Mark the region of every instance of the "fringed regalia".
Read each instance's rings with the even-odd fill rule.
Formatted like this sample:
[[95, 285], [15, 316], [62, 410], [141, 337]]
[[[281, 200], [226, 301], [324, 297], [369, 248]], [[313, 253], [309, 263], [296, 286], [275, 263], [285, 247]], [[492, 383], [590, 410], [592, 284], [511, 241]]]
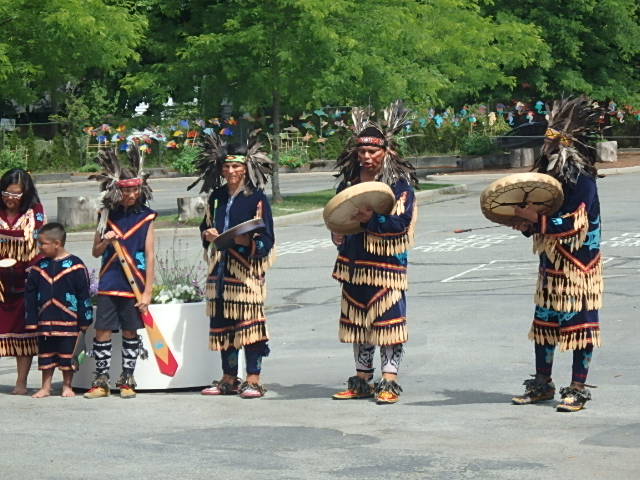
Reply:
[[[145, 288], [146, 278], [146, 267], [147, 263], [145, 247], [147, 235], [150, 226], [157, 216], [156, 212], [144, 205], [136, 205], [126, 209], [122, 205], [111, 210], [102, 209], [100, 216], [107, 214], [106, 231], [115, 231], [120, 237], [120, 243], [126, 260], [142, 292]], [[98, 294], [103, 295], [130, 298], [136, 298], [126, 277], [114, 247], [110, 244], [103, 253], [99, 277]]]
[[[255, 218], [262, 218], [266, 226], [265, 232], [251, 235], [250, 246], [237, 245], [221, 251], [213, 251], [209, 260], [209, 272], [206, 289], [207, 305], [207, 313], [210, 317], [209, 345], [211, 350], [226, 350], [231, 347], [240, 348], [244, 346], [268, 340], [264, 307], [266, 295], [265, 272], [272, 264], [274, 257], [274, 238], [273, 221], [269, 203], [264, 193], [257, 189], [240, 189], [236, 195], [230, 197], [226, 185], [215, 189], [209, 197], [209, 213], [200, 226], [201, 232], [209, 228], [207, 218], [212, 219], [213, 226], [221, 233], [245, 221]], [[206, 250], [210, 243], [203, 241]]]
[[[408, 288], [407, 275], [407, 249], [412, 246], [417, 215], [414, 190], [406, 180], [401, 179], [391, 185], [396, 198], [396, 203], [390, 215], [373, 215], [371, 219], [364, 227], [364, 232], [352, 235], [346, 235], [344, 241], [338, 248], [339, 253], [333, 272], [333, 277], [342, 283], [342, 294], [339, 336], [341, 342], [380, 345], [391, 345], [407, 342], [406, 307], [405, 292]], [[345, 182], [338, 187], [338, 192], [347, 187]]]
[[540, 255], [540, 268], [535, 297], [536, 310], [529, 337], [538, 344], [560, 345], [560, 350], [572, 350], [585, 348], [589, 344], [599, 347], [601, 343], [598, 310], [602, 305], [603, 283], [602, 272], [600, 209], [595, 178], [581, 173], [575, 185], [564, 186], [565, 200], [563, 206], [553, 217], [540, 216], [533, 232], [534, 252]]
[[33, 266], [28, 276], [25, 296], [26, 304], [26, 330], [37, 333], [45, 351], [40, 351], [38, 356], [40, 370], [57, 367], [61, 370], [72, 370], [71, 363], [76, 340], [80, 330], [89, 327], [93, 319], [93, 309], [89, 291], [89, 280], [86, 267], [80, 259], [72, 254], [58, 260], [46, 258], [42, 259]]
[[41, 204], [37, 204], [19, 216], [13, 221], [9, 221], [5, 211], [0, 210], [0, 258], [13, 258], [18, 261], [12, 268], [0, 268], [0, 356], [34, 356], [37, 352], [37, 341], [35, 332], [25, 332], [25, 311], [24, 296], [27, 270], [36, 259], [38, 254], [38, 249], [36, 241], [38, 231], [47, 221]]

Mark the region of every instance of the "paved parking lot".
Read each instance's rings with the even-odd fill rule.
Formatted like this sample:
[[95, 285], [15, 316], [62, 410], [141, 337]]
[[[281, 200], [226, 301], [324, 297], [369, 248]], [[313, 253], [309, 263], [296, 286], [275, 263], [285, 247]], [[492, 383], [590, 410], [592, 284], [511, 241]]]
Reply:
[[[3, 434], [0, 438], [2, 478], [219, 478], [300, 479], [349, 478], [452, 479], [583, 478], [627, 480], [640, 477], [640, 375], [638, 368], [640, 249], [640, 220], [639, 173], [610, 176], [599, 181], [602, 207], [606, 285], [605, 306], [602, 313], [604, 347], [595, 352], [589, 382], [598, 386], [586, 410], [571, 414], [556, 413], [552, 404], [518, 407], [509, 403], [512, 394], [522, 392], [521, 382], [533, 371], [533, 345], [527, 340], [537, 260], [531, 253], [531, 241], [504, 227], [452, 234], [455, 228], [490, 226], [479, 212], [478, 192], [490, 182], [490, 176], [455, 176], [446, 180], [468, 184], [471, 192], [467, 196], [421, 206], [416, 246], [410, 254], [409, 339], [399, 381], [405, 390], [398, 405], [380, 407], [369, 401], [335, 402], [329, 398], [353, 372], [351, 347], [337, 341], [339, 287], [330, 277], [335, 254], [323, 225], [316, 221], [277, 229], [280, 256], [269, 276], [268, 312], [272, 354], [264, 362], [264, 380], [270, 391], [264, 399], [249, 401], [231, 397], [207, 399], [196, 392], [146, 393], [127, 403], [116, 397], [92, 401], [54, 397], [41, 400], [7, 395], [15, 378], [13, 359], [0, 359], [0, 394]], [[159, 251], [174, 249], [181, 261], [198, 262], [200, 248], [195, 233], [182, 232], [180, 239], [167, 232], [159, 236]], [[553, 379], [559, 387], [570, 382], [571, 353], [557, 353]], [[88, 260], [89, 244], [71, 241], [68, 249]], [[29, 385], [35, 389], [40, 378], [33, 370]], [[210, 365], [212, 378], [220, 375], [220, 364]]]

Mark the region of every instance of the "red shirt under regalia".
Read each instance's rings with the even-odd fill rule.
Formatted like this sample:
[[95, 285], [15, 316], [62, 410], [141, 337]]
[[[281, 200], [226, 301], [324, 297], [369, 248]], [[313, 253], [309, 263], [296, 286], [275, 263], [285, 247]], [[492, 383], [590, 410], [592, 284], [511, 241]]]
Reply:
[[38, 259], [38, 249], [36, 240], [39, 229], [46, 223], [46, 218], [41, 204], [37, 204], [10, 222], [6, 210], [0, 210], [0, 258], [13, 258], [18, 261], [12, 268], [0, 268], [0, 356], [32, 356], [37, 354], [37, 340], [35, 332], [26, 332], [25, 327], [25, 309], [24, 302], [25, 286], [28, 268]]
[[[414, 232], [417, 213], [414, 190], [406, 180], [402, 179], [391, 185], [397, 202], [389, 215], [374, 214], [371, 219], [364, 227], [364, 232], [345, 236], [343, 243], [338, 248], [338, 255], [332, 276], [342, 283], [342, 296], [339, 335], [340, 341], [346, 343], [363, 343], [377, 345], [392, 345], [406, 342], [408, 338], [406, 319], [406, 307], [405, 292], [408, 288], [407, 275], [407, 250], [413, 243]], [[338, 189], [338, 193], [347, 186], [344, 182]]]

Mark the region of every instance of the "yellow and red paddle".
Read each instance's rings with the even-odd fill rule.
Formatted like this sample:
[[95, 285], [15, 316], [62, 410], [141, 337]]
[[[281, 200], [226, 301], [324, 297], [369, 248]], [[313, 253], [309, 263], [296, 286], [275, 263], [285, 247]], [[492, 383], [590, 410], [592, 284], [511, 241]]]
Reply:
[[[161, 373], [171, 377], [174, 376], [178, 368], [178, 364], [174, 356], [166, 342], [156, 322], [148, 309], [144, 312], [140, 312], [141, 317], [144, 324]], [[126, 260], [122, 247], [118, 240], [114, 240], [113, 244], [121, 265], [129, 283], [138, 302], [141, 301], [142, 295], [133, 275], [130, 267]]]

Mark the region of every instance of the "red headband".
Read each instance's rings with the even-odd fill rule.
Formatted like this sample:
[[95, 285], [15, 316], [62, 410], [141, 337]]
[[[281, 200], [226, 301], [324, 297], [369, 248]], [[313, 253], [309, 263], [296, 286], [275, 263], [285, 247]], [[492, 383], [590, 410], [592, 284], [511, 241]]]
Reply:
[[136, 187], [141, 185], [143, 181], [141, 178], [130, 178], [132, 179], [127, 179], [119, 180], [117, 183], [118, 187], [122, 188], [131, 187]]
[[358, 137], [357, 141], [358, 145], [371, 145], [384, 147], [385, 142], [384, 138], [374, 137]]

